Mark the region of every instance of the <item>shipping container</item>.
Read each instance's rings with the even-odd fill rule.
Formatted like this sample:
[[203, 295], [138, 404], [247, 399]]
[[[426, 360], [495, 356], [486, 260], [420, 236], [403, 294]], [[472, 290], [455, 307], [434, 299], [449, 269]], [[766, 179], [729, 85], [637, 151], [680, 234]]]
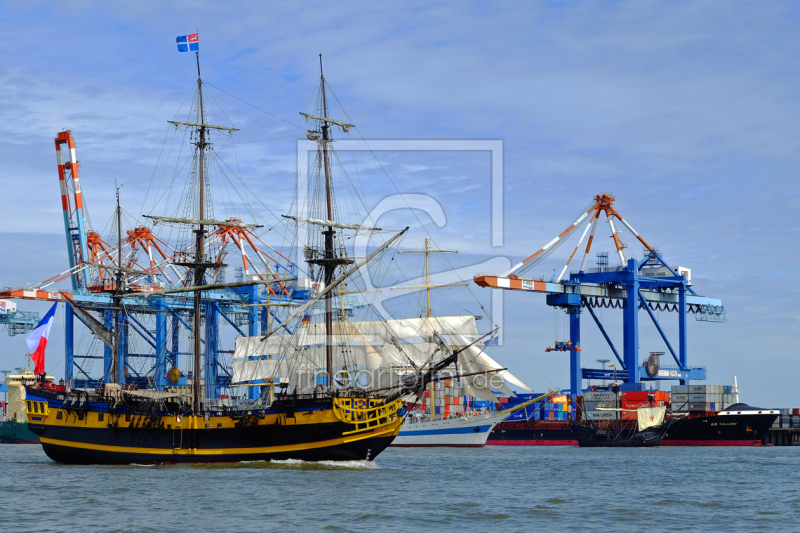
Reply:
[[592, 411], [585, 413], [587, 420], [618, 420], [618, 411]]
[[715, 407], [716, 407], [715, 403], [711, 402], [690, 402], [688, 405], [688, 411], [712, 412], [716, 410]]
[[601, 402], [595, 401], [593, 402], [583, 402], [583, 409], [587, 411], [595, 411], [599, 407], [608, 408], [612, 408], [616, 407], [615, 402]]
[[616, 394], [612, 392], [608, 391], [590, 391], [583, 394], [583, 398], [584, 402], [609, 402], [613, 403], [616, 399]]
[[644, 401], [648, 399], [649, 391], [624, 391], [620, 394], [623, 401]]
[[689, 392], [689, 386], [687, 385], [673, 385], [672, 387], [671, 385], [671, 390], [672, 394], [688, 394]]
[[671, 405], [671, 410], [677, 412], [688, 412], [689, 410], [689, 405], [688, 401], [684, 402], [673, 402]]
[[703, 394], [707, 392], [714, 392], [712, 391], [707, 391], [707, 387], [710, 387], [707, 385], [689, 385], [689, 390], [687, 391], [691, 394]]
[[671, 396], [671, 403], [686, 402], [690, 401], [689, 400], [690, 395], [688, 394], [677, 394], [673, 393]]

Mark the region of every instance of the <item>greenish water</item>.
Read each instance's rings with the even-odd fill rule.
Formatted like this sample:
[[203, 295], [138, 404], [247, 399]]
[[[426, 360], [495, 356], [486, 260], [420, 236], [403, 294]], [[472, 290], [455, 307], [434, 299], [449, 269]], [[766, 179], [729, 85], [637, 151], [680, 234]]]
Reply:
[[319, 464], [298, 462], [155, 466], [67, 466], [51, 462], [37, 445], [0, 445], [0, 491], [2, 498], [0, 530], [19, 532], [111, 532], [388, 531], [405, 532], [428, 531], [528, 531], [800, 531], [800, 448], [779, 447], [743, 448], [581, 449], [570, 447], [488, 447], [484, 449], [388, 449], [374, 463], [356, 462]]

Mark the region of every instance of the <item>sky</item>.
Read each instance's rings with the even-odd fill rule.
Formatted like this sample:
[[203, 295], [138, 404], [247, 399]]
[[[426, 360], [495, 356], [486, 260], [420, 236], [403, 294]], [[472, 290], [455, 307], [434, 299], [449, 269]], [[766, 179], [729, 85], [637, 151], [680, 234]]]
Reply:
[[[695, 291], [722, 300], [728, 315], [724, 324], [689, 321], [689, 362], [707, 368], [709, 384], [729, 384], [736, 373], [744, 401], [759, 406], [800, 407], [797, 384], [800, 313], [794, 307], [800, 231], [800, 130], [800, 44], [795, 37], [800, 10], [793, 2], [440, 2], [318, 4], [181, 2], [77, 3], [0, 2], [0, 150], [5, 222], [0, 228], [2, 286], [34, 285], [68, 268], [53, 143], [56, 132], [70, 128], [76, 140], [84, 195], [93, 228], [108, 233], [116, 181], [131, 220], [153, 211], [169, 182], [159, 171], [169, 126], [197, 79], [193, 55], [177, 53], [174, 37], [200, 31], [203, 77], [212, 93], [247, 114], [218, 114], [244, 131], [235, 153], [227, 149], [264, 220], [292, 209], [301, 111], [312, 111], [321, 52], [328, 82], [358, 130], [355, 140], [502, 142], [503, 246], [492, 246], [492, 154], [487, 151], [406, 151], [354, 152], [350, 174], [359, 182], [370, 207], [395, 194], [430, 196], [442, 209], [444, 224], [419, 210], [386, 214], [387, 228], [411, 220], [410, 248], [429, 235], [439, 247], [460, 250], [454, 266], [516, 264], [562, 232], [597, 193], [614, 193], [618, 211], [673, 265], [691, 268]], [[545, 347], [566, 338], [565, 315], [546, 306], [542, 295], [505, 292], [502, 316], [506, 345], [491, 354], [534, 388], [569, 385], [567, 356], [544, 352]], [[590, 321], [585, 321], [582, 343], [584, 366], [593, 367], [610, 352]], [[18, 366], [25, 351], [24, 337], [0, 335], [0, 369]], [[443, 307], [490, 305], [491, 291], [475, 287], [441, 298]], [[640, 353], [665, 349], [643, 313]], [[575, 243], [566, 245], [535, 273], [548, 278], [562, 267]], [[615, 342], [621, 346], [621, 320], [607, 309], [604, 316]], [[241, 207], [222, 188], [218, 197], [226, 214], [239, 214]], [[57, 338], [52, 345], [55, 373], [64, 372]], [[19, 309], [46, 312], [46, 303], [18, 301]], [[632, 236], [626, 236], [632, 254], [642, 255]], [[664, 314], [674, 340], [677, 320]], [[611, 250], [610, 239], [599, 239], [601, 249]]]

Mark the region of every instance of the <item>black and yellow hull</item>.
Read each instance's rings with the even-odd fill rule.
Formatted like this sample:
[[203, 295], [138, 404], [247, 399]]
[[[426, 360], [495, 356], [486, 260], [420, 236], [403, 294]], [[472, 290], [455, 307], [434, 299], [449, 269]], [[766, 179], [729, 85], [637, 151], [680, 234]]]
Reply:
[[29, 429], [38, 435], [44, 451], [54, 461], [72, 464], [127, 464], [227, 462], [295, 459], [310, 461], [372, 460], [384, 450], [399, 432], [402, 419], [398, 414], [399, 403], [391, 402], [385, 405], [375, 400], [361, 400], [368, 407], [361, 409], [353, 405], [359, 400], [328, 398], [270, 410], [232, 413], [211, 412], [198, 415], [141, 412], [128, 408], [110, 408], [107, 402], [90, 400], [80, 407], [69, 406], [56, 395], [30, 389], [27, 396]]

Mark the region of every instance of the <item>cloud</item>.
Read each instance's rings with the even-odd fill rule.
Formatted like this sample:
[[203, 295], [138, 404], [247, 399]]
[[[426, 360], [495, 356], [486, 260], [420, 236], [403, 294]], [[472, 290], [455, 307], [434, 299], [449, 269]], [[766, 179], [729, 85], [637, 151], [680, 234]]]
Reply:
[[[615, 192], [619, 210], [648, 241], [658, 245], [670, 261], [693, 268], [698, 289], [731, 304], [730, 317], [753, 326], [697, 331], [690, 342], [708, 350], [703, 360], [712, 368], [746, 368], [767, 385], [768, 367], [753, 370], [748, 351], [759, 349], [754, 338], [781, 338], [789, 347], [798, 343], [797, 335], [762, 317], [785, 305], [781, 297], [800, 257], [791, 241], [800, 204], [800, 134], [796, 28], [800, 14], [794, 3], [736, 4], [703, 1], [690, 3], [450, 4], [407, 3], [389, 6], [361, 3], [300, 8], [290, 4], [247, 4], [236, 10], [213, 2], [137, 3], [8, 4], [0, 24], [0, 92], [0, 150], [5, 222], [0, 233], [26, 259], [6, 264], [4, 284], [21, 284], [40, 277], [24, 263], [48, 256], [53, 274], [64, 269], [62, 218], [52, 138], [64, 127], [75, 134], [85, 196], [95, 226], [102, 229], [110, 218], [115, 181], [123, 184], [123, 201], [133, 216], [166, 205], [166, 189], [184, 176], [156, 164], [173, 146], [169, 121], [192, 89], [197, 74], [193, 56], [175, 52], [174, 36], [200, 28], [203, 72], [217, 120], [241, 128], [235, 151], [220, 139], [216, 147], [230, 166], [213, 192], [222, 214], [250, 215], [246, 202], [264, 222], [293, 211], [297, 140], [306, 134], [297, 112], [313, 107], [322, 51], [332, 113], [342, 114], [339, 102], [365, 139], [503, 139], [503, 163], [505, 247], [491, 248], [491, 166], [487, 154], [411, 153], [360, 152], [342, 158], [349, 178], [363, 191], [369, 206], [396, 192], [429, 194], [440, 202], [449, 222], [442, 228], [427, 228], [443, 246], [486, 257], [503, 255], [516, 262], [560, 233], [597, 192]], [[552, 311], [540, 301], [510, 297], [506, 317], [524, 345], [552, 343]], [[788, 377], [753, 391], [753, 403], [788, 402]], [[554, 381], [567, 382], [563, 363], [546, 364]], [[70, 34], [68, 51], [41, 35], [57, 36]], [[547, 269], [559, 268], [567, 257], [558, 257]], [[256, 107], [247, 106], [222, 92], [231, 93]], [[401, 212], [386, 217], [400, 224]], [[597, 246], [611, 247], [604, 235]], [[764, 301], [765, 310], [747, 304]]]

